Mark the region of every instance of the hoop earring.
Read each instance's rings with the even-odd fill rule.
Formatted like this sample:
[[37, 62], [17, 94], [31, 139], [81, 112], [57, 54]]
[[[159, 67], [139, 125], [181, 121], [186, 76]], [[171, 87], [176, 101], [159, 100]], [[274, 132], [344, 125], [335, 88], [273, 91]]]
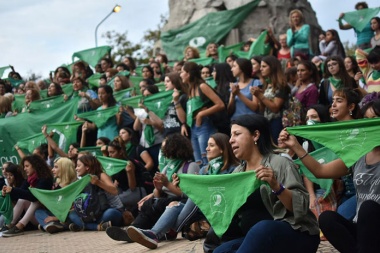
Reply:
[[352, 116], [352, 111], [349, 111], [349, 115]]

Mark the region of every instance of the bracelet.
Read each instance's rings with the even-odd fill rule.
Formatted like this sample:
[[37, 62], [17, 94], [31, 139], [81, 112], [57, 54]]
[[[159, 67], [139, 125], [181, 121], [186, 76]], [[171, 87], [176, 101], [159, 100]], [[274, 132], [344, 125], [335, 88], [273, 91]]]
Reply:
[[299, 157], [299, 160], [301, 160], [306, 157], [309, 153], [307, 151], [303, 156]]
[[285, 189], [285, 186], [284, 185], [280, 183], [280, 189], [278, 191], [274, 191], [272, 188], [272, 193], [276, 195], [277, 196], [281, 194]]

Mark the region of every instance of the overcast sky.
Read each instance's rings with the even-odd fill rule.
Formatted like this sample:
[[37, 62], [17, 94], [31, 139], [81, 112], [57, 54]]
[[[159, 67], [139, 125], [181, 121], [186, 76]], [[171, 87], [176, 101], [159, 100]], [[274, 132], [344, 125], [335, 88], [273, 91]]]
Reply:
[[[117, 3], [123, 7], [119, 13], [114, 13], [98, 28], [98, 45], [105, 45], [107, 41], [100, 36], [107, 31], [114, 30], [119, 33], [128, 32], [128, 39], [136, 43], [140, 43], [144, 32], [149, 29], [155, 29], [160, 19], [161, 14], [168, 15], [168, 0], [118, 0], [75, 0], [31, 0], [25, 1], [14, 0], [10, 1], [0, 1], [0, 8], [1, 12], [0, 19], [1, 26], [0, 39], [0, 67], [10, 64], [23, 76], [27, 76], [29, 71], [47, 77], [49, 72], [64, 63], [71, 63], [71, 56], [74, 52], [95, 47], [95, 27], [113, 8]], [[336, 20], [340, 12], [353, 11], [356, 1], [346, 0], [310, 0], [315, 11], [319, 22], [323, 29], [338, 28]], [[340, 31], [341, 40], [355, 42], [354, 31]], [[378, 0], [366, 0], [370, 7], [379, 6]]]

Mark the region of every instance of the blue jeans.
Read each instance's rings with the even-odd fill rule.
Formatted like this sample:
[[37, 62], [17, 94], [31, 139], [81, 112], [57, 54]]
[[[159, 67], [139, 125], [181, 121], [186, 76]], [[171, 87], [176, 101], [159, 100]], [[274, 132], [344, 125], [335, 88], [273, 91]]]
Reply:
[[151, 230], [156, 234], [158, 238], [163, 238], [166, 232], [167, 232], [172, 228], [176, 230], [177, 232], [182, 229], [183, 226], [186, 222], [191, 216], [189, 216], [198, 209], [194, 203], [188, 198], [186, 204], [179, 202], [178, 205], [171, 207], [167, 206], [164, 212], [160, 217]]
[[[45, 229], [47, 224], [44, 220], [49, 216], [56, 216], [49, 211], [50, 210], [44, 209], [37, 209], [35, 212], [35, 217], [39, 224]], [[63, 228], [68, 229], [68, 225], [69, 224], [60, 222], [65, 227]]]
[[277, 118], [270, 120], [270, 128], [271, 134], [273, 141], [276, 145], [278, 144], [278, 140], [279, 134], [282, 130], [283, 128], [282, 121], [282, 117], [278, 117], [280, 118]]
[[338, 207], [337, 212], [339, 214], [345, 218], [350, 221], [352, 221], [356, 214], [356, 205], [357, 207], [356, 195], [353, 196], [346, 200]]
[[299, 253], [314, 253], [317, 251], [320, 241], [319, 235], [310, 235], [306, 232], [301, 232], [293, 229], [289, 223], [281, 221], [264, 220], [255, 224], [249, 231], [245, 237], [233, 240], [222, 244], [213, 251], [215, 253], [220, 253], [235, 252], [242, 253], [263, 252], [267, 253], [282, 252], [286, 249], [286, 252]]
[[203, 119], [202, 117], [202, 125], [198, 127], [196, 126], [194, 122], [191, 128], [191, 140], [194, 151], [194, 156], [195, 160], [200, 166], [201, 167], [208, 164], [208, 162], [206, 154], [206, 150], [209, 137], [216, 132], [216, 131], [211, 121], [208, 117], [204, 117]]
[[84, 223], [81, 218], [76, 212], [75, 210], [74, 210], [69, 213], [69, 217], [72, 222], [81, 227], [83, 227], [87, 230], [91, 230], [96, 231], [98, 227], [98, 225], [102, 222], [106, 222], [111, 221], [112, 226], [122, 226], [123, 224], [123, 220], [122, 213], [118, 210], [114, 208], [108, 208], [103, 214], [101, 218], [99, 218], [96, 222], [92, 223]]

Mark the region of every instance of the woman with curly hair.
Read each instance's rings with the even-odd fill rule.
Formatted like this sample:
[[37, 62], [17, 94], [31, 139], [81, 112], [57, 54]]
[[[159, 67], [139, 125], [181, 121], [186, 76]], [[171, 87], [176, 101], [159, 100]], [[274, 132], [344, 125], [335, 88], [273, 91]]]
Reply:
[[[29, 187], [47, 190], [51, 190], [53, 185], [53, 176], [51, 170], [43, 158], [34, 154], [29, 156], [26, 156], [22, 159], [21, 164], [26, 174], [27, 179], [20, 187], [4, 186], [2, 190], [2, 195], [10, 194], [12, 200], [17, 202], [13, 210], [13, 219], [10, 225], [10, 229], [4, 232], [2, 236], [5, 237], [10, 237], [24, 234], [24, 227], [30, 222], [37, 225], [37, 222], [34, 217], [34, 211], [42, 205], [40, 203], [29, 190]], [[24, 216], [19, 221], [18, 219], [24, 210], [25, 212]]]
[[99, 191], [103, 191], [105, 194], [109, 208], [105, 209], [100, 217], [96, 221], [90, 222], [84, 222], [75, 210], [71, 211], [69, 214], [69, 218], [73, 223], [69, 224], [69, 229], [74, 232], [77, 232], [85, 230], [103, 231], [112, 224], [116, 226], [119, 226], [123, 224], [122, 212], [123, 210], [123, 205], [118, 195], [118, 191], [117, 187], [113, 183], [111, 177], [106, 174], [100, 162], [94, 156], [90, 155], [84, 155], [79, 157], [77, 162], [76, 171], [78, 177], [83, 177], [87, 175], [91, 175], [91, 180], [89, 184], [91, 184], [96, 187]]
[[[199, 173], [199, 166], [193, 161], [193, 151], [191, 143], [188, 138], [178, 133], [174, 133], [174, 134], [167, 136], [162, 144], [162, 154], [167, 160], [166, 166], [160, 172], [157, 172], [153, 180], [155, 188], [152, 193], [141, 199], [139, 203], [138, 202], [140, 212], [132, 224], [134, 228], [149, 229], [154, 225], [165, 210], [168, 204], [173, 201], [179, 201], [183, 202], [187, 201], [178, 185], [178, 181], [176, 175], [181, 173], [194, 174]], [[122, 241], [132, 241], [128, 236], [127, 231], [120, 228], [113, 227], [106, 230], [108, 236], [115, 240]]]
[[200, 58], [200, 55], [198, 49], [194, 47], [188, 46], [187, 46], [184, 51], [184, 56], [183, 61], [187, 61], [191, 59]]

